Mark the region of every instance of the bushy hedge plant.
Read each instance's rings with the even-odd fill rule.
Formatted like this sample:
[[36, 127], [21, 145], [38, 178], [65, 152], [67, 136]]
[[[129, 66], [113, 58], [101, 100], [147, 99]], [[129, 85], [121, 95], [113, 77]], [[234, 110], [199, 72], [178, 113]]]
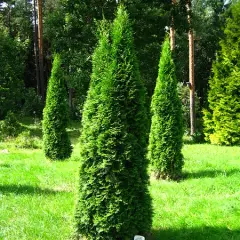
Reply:
[[46, 104], [43, 113], [43, 144], [45, 155], [48, 158], [54, 160], [62, 160], [70, 157], [72, 152], [72, 148], [70, 140], [67, 133], [66, 129], [68, 122], [68, 109], [66, 96], [67, 96], [66, 88], [64, 84], [64, 77], [63, 72], [61, 68], [61, 59], [59, 54], [55, 54], [52, 71], [48, 86], [47, 93]]
[[83, 114], [81, 142], [81, 155], [79, 197], [76, 214], [77, 226], [77, 238], [85, 237], [89, 240], [126, 240], [133, 239], [134, 235], [148, 232], [150, 230], [152, 213], [151, 208], [151, 201], [148, 188], [147, 161], [145, 157], [147, 140], [147, 123], [145, 105], [145, 90], [140, 76], [134, 48], [131, 26], [126, 10], [121, 5], [117, 12], [117, 16], [113, 24], [111, 32], [111, 45], [108, 39], [108, 33], [104, 30], [100, 36], [98, 47], [93, 56], [93, 72], [89, 91]]
[[153, 172], [156, 178], [163, 178], [176, 179], [180, 177], [184, 161], [183, 160], [183, 156], [181, 152], [183, 141], [182, 139], [183, 135], [183, 128], [182, 109], [181, 102], [178, 95], [177, 88], [177, 83], [174, 63], [172, 59], [170, 47], [170, 42], [168, 38], [166, 38], [162, 48], [162, 51], [159, 66], [159, 72], [154, 93], [152, 99], [151, 107], [152, 119], [149, 140], [149, 149], [148, 156], [151, 162]]

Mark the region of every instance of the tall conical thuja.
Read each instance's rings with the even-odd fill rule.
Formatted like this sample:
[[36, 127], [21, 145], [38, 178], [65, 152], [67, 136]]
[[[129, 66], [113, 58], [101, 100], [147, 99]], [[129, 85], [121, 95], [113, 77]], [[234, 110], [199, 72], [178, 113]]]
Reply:
[[232, 5], [231, 10], [231, 17], [228, 18], [226, 27], [224, 31], [225, 34], [224, 38], [220, 42], [221, 50], [218, 52], [216, 61], [213, 64], [212, 70], [213, 74], [209, 82], [210, 88], [208, 95], [209, 109], [204, 111], [204, 129], [205, 139], [213, 144], [228, 145], [240, 145], [240, 133], [239, 129], [240, 123], [240, 46], [240, 2], [239, 2]]
[[61, 58], [59, 54], [55, 54], [52, 71], [48, 86], [47, 93], [46, 105], [43, 112], [43, 139], [45, 156], [50, 159], [55, 160], [62, 160], [70, 157], [72, 152], [71, 142], [70, 141], [66, 129], [68, 121], [69, 121], [68, 116], [67, 95], [66, 88], [64, 82], [64, 77], [63, 72], [61, 68]]
[[[145, 91], [140, 77], [133, 45], [133, 39], [128, 16], [124, 8], [120, 7], [117, 12], [117, 16], [113, 24], [111, 32], [112, 43], [110, 46], [106, 35], [102, 35], [93, 57], [93, 69], [92, 80], [87, 101], [85, 105], [83, 116], [83, 129], [81, 139], [81, 158], [79, 190], [79, 198], [76, 215], [77, 225], [77, 237], [84, 236], [89, 240], [124, 240], [133, 239], [135, 234], [149, 232], [151, 224], [151, 201], [148, 188], [147, 162], [145, 157], [147, 140], [147, 123], [145, 105]], [[91, 102], [98, 98], [98, 103], [96, 109]]]
[[166, 38], [162, 48], [162, 51], [159, 66], [159, 72], [154, 93], [152, 99], [151, 107], [152, 119], [149, 140], [149, 149], [148, 156], [152, 166], [152, 170], [156, 178], [160, 178], [175, 179], [180, 177], [183, 165], [183, 156], [181, 152], [182, 146], [183, 129], [182, 108], [180, 100], [178, 96], [177, 87], [177, 83], [174, 63], [171, 56], [170, 43], [168, 38]]

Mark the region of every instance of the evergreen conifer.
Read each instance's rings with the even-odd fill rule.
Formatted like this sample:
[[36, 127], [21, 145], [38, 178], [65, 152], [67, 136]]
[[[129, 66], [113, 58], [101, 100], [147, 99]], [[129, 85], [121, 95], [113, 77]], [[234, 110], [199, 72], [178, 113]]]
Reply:
[[230, 16], [227, 20], [226, 27], [224, 31], [225, 35], [224, 39], [220, 43], [221, 49], [218, 54], [215, 62], [212, 68], [213, 75], [209, 82], [210, 88], [208, 96], [209, 110], [204, 110], [204, 129], [205, 139], [213, 144], [228, 145], [240, 145], [240, 133], [239, 129], [240, 123], [240, 47], [240, 2], [233, 4]]
[[83, 236], [90, 240], [124, 240], [133, 239], [135, 234], [149, 232], [151, 225], [151, 201], [148, 189], [147, 161], [145, 157], [147, 138], [147, 123], [145, 105], [145, 90], [141, 81], [133, 43], [133, 38], [127, 12], [121, 5], [117, 12], [117, 16], [113, 24], [110, 37], [113, 44], [109, 45], [108, 34], [101, 34], [98, 46], [93, 56], [93, 72], [89, 91], [83, 114], [83, 128], [81, 138], [81, 151], [80, 156], [81, 160], [80, 173], [79, 198], [77, 206], [76, 218], [77, 222], [77, 238]]
[[183, 160], [183, 156], [181, 152], [182, 146], [183, 129], [182, 108], [180, 100], [178, 96], [177, 87], [177, 83], [174, 63], [172, 59], [169, 39], [166, 38], [162, 48], [162, 51], [159, 66], [159, 72], [154, 93], [152, 99], [151, 107], [152, 119], [149, 140], [149, 149], [148, 156], [152, 166], [152, 170], [156, 178], [176, 179], [180, 177], [184, 161]]
[[64, 77], [63, 72], [61, 68], [61, 58], [59, 54], [55, 54], [52, 71], [48, 86], [46, 104], [43, 113], [43, 140], [45, 156], [50, 159], [55, 160], [61, 160], [66, 159], [70, 157], [72, 152], [72, 148], [71, 143], [66, 130], [68, 120], [67, 95], [66, 88], [64, 84]]

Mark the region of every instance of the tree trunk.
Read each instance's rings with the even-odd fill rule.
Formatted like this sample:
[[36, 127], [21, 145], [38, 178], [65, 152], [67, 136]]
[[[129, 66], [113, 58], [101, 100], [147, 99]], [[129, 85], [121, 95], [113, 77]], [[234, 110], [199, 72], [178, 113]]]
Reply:
[[8, 6], [8, 24], [9, 32], [9, 36], [13, 37], [12, 31], [11, 20], [11, 3], [9, 3]]
[[[172, 52], [175, 48], [175, 34], [174, 21], [174, 17], [172, 13], [172, 16], [170, 30], [170, 42], [171, 50]], [[173, 8], [176, 3], [176, 0], [172, 0], [172, 2]]]
[[38, 0], [38, 39], [39, 57], [39, 63], [40, 77], [41, 93], [43, 101], [45, 100], [45, 90], [44, 77], [43, 60], [43, 28], [42, 11], [42, 0]]
[[191, 24], [191, 0], [188, 0], [187, 6], [188, 14], [189, 30], [188, 34], [189, 42], [189, 73], [190, 91], [190, 120], [191, 131], [190, 133], [192, 137], [195, 133], [195, 94], [194, 96], [195, 91], [194, 72], [194, 37], [193, 30]]
[[39, 77], [39, 68], [38, 51], [38, 35], [37, 20], [36, 3], [37, 0], [33, 0], [34, 14], [34, 47], [35, 63], [36, 76], [37, 86], [37, 93], [40, 97], [41, 93], [41, 89]]

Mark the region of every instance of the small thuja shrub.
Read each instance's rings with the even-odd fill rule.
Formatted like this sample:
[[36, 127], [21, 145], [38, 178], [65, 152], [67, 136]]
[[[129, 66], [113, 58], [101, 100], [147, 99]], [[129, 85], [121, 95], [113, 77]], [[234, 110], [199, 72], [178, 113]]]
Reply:
[[79, 198], [76, 211], [77, 231], [76, 235], [77, 239], [99, 240], [126, 240], [133, 239], [135, 234], [142, 234], [150, 231], [152, 214], [150, 197], [148, 189], [147, 161], [145, 156], [147, 141], [147, 122], [145, 104], [145, 90], [140, 76], [133, 44], [133, 39], [131, 25], [125, 9], [121, 6], [117, 12], [117, 16], [112, 26], [110, 35], [112, 44], [109, 43], [109, 37], [107, 32], [103, 30], [93, 57], [93, 70], [90, 88], [83, 112], [80, 159], [81, 157], [79, 192]]
[[2, 121], [0, 121], [0, 133], [2, 137], [15, 137], [21, 132], [22, 128], [15, 115], [12, 111], [9, 111], [6, 116], [4, 120]]
[[183, 138], [183, 128], [182, 109], [181, 102], [178, 95], [177, 88], [177, 83], [174, 63], [172, 59], [169, 40], [167, 37], [162, 48], [161, 58], [159, 65], [159, 74], [157, 80], [156, 85], [152, 99], [151, 107], [152, 119], [149, 139], [148, 156], [151, 162], [152, 170], [156, 178], [176, 179], [180, 177], [184, 161], [181, 151], [183, 143], [182, 136]]
[[218, 53], [217, 58], [213, 65], [212, 69], [213, 75], [210, 79], [209, 83], [210, 87], [208, 97], [209, 108], [204, 110], [204, 129], [205, 139], [213, 144], [226, 145], [240, 145], [240, 133], [239, 129], [240, 125], [240, 47], [240, 2], [239, 2], [232, 5], [230, 12], [230, 16], [227, 20], [227, 24], [225, 30], [224, 29], [225, 36], [220, 42], [221, 49]]
[[23, 132], [19, 134], [15, 140], [15, 145], [17, 148], [21, 148], [34, 149], [41, 148], [42, 146], [41, 140], [37, 137], [32, 137], [30, 131], [23, 131]]
[[67, 133], [66, 129], [68, 122], [68, 117], [67, 94], [66, 89], [64, 83], [64, 77], [63, 72], [61, 68], [61, 59], [59, 54], [56, 54], [54, 58], [53, 66], [51, 75], [48, 86], [46, 104], [43, 113], [43, 144], [45, 155], [48, 158], [54, 160], [62, 160], [70, 157], [72, 152], [72, 148], [70, 140]]

